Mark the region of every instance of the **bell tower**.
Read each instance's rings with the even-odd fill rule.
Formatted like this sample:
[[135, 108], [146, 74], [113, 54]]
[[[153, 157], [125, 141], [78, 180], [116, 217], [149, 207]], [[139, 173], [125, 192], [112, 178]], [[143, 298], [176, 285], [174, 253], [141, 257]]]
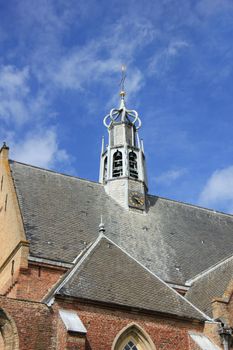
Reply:
[[123, 75], [120, 96], [120, 105], [118, 109], [112, 109], [108, 115], [104, 119], [104, 124], [108, 130], [108, 145], [105, 146], [103, 138], [102, 143], [100, 166], [100, 174], [99, 181], [105, 185], [106, 192], [124, 208], [133, 208], [142, 211], [146, 211], [146, 203], [147, 183], [145, 163], [145, 158], [142, 139], [141, 141], [137, 132], [141, 126], [141, 121], [136, 111], [127, 109], [125, 103], [125, 98], [124, 83], [125, 75]]

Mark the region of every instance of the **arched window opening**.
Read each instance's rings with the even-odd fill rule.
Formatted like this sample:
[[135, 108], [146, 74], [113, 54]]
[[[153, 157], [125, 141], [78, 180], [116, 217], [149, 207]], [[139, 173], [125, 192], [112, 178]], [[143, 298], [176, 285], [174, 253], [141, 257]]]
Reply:
[[103, 180], [106, 181], [107, 177], [107, 169], [108, 163], [107, 165], [108, 161], [108, 157], [106, 156], [104, 160], [104, 167], [103, 176]]
[[123, 175], [123, 166], [122, 153], [118, 150], [114, 153], [113, 158], [113, 171], [112, 176], [114, 177], [118, 177]]
[[135, 324], [131, 324], [129, 325], [119, 332], [114, 341], [111, 350], [156, 350], [156, 349], [152, 341], [147, 333], [139, 326]]
[[132, 178], [138, 179], [137, 161], [137, 156], [135, 152], [131, 151], [129, 154], [129, 173], [130, 177], [134, 177]]

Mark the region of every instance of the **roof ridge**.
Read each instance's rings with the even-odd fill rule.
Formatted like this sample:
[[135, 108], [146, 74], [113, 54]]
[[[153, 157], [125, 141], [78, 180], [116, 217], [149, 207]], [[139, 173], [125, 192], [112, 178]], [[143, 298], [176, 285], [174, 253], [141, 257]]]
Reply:
[[156, 195], [155, 195], [148, 193], [147, 195], [151, 197], [153, 197], [161, 199], [169, 202], [173, 202], [178, 204], [187, 206], [199, 209], [210, 212], [214, 214], [219, 214], [227, 216], [233, 217], [233, 214], [222, 212], [214, 209], [208, 208], [198, 205], [190, 203], [177, 200], [164, 197]]
[[217, 269], [221, 266], [228, 262], [232, 259], [233, 259], [233, 255], [226, 257], [217, 263], [211, 266], [207, 269], [190, 279], [185, 282], [185, 286], [192, 286], [193, 283], [209, 274]]
[[[233, 214], [231, 214], [219, 211], [214, 209], [203, 207], [202, 206], [186, 202], [181, 201], [160, 196], [153, 194], [148, 193], [147, 195], [154, 198], [158, 198], [169, 202], [173, 202], [178, 204], [183, 205], [194, 208], [209, 212], [213, 214], [220, 214], [226, 216], [233, 217]], [[34, 168], [40, 170], [58, 175], [75, 179], [83, 181], [88, 182], [102, 186], [102, 184], [97, 181], [87, 179], [73, 175], [71, 175], [53, 170], [25, 163], [17, 161], [11, 159], [8, 161], [15, 163], [23, 165], [27, 167]]]
[[98, 185], [103, 185], [97, 181], [87, 179], [83, 178], [73, 175], [65, 174], [67, 173], [58, 172], [54, 170], [48, 169], [41, 167], [17, 161], [9, 159], [10, 163], [16, 163], [30, 168], [34, 168], [40, 170], [62, 176], [76, 179], [88, 182], [94, 183]]

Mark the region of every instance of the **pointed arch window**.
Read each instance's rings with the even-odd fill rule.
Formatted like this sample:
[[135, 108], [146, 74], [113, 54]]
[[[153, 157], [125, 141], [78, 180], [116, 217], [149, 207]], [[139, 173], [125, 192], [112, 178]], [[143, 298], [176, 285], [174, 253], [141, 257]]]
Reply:
[[137, 161], [137, 156], [135, 152], [131, 151], [129, 154], [129, 173], [130, 177], [137, 179], [138, 179]]
[[112, 176], [114, 177], [118, 177], [123, 175], [123, 168], [122, 151], [121, 153], [118, 149], [113, 155], [113, 169]]
[[147, 333], [139, 326], [135, 324], [130, 324], [119, 332], [114, 341], [111, 350], [156, 350], [156, 349], [152, 341]]

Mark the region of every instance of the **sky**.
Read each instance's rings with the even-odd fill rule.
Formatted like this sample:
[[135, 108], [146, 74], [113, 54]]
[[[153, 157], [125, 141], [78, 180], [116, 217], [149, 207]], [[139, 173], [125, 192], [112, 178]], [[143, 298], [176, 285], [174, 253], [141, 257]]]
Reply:
[[103, 134], [107, 140], [107, 131], [103, 124], [103, 119], [110, 109], [119, 106], [119, 94], [122, 64], [127, 65], [126, 92], [126, 103], [128, 108], [137, 110], [142, 121], [140, 135], [144, 142], [150, 193], [233, 214], [233, 140], [232, 136], [233, 96], [233, 0], [139, 0], [135, 1], [49, 0], [0, 0], [0, 142], [6, 141], [10, 148], [10, 158], [19, 161], [88, 179], [98, 181], [101, 140]]

